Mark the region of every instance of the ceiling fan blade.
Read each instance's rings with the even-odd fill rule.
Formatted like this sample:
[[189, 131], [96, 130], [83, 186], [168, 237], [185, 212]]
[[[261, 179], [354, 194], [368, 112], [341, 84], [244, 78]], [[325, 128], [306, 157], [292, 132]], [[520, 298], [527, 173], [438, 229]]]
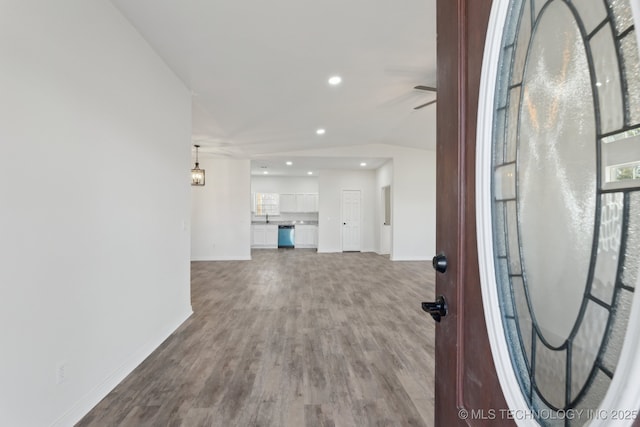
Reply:
[[437, 88], [435, 87], [422, 85], [419, 85], [414, 87], [414, 89], [415, 89], [427, 91], [437, 92]]
[[436, 103], [437, 100], [433, 100], [413, 108], [415, 109], [413, 110], [417, 110], [430, 105]]

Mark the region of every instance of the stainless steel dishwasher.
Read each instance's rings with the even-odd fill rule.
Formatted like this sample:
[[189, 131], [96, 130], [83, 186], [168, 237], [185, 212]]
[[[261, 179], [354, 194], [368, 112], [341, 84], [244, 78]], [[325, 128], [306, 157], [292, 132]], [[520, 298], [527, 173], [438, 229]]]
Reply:
[[295, 244], [295, 225], [278, 225], [278, 248], [294, 248]]

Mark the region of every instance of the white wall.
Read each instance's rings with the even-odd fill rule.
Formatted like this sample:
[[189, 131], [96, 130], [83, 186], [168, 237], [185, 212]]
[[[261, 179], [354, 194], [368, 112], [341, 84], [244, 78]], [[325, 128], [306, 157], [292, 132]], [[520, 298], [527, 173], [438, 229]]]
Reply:
[[375, 207], [375, 171], [353, 171], [321, 170], [319, 178], [319, 219], [318, 252], [342, 252], [342, 236], [341, 203], [343, 190], [361, 190], [361, 243], [363, 252], [376, 251], [374, 225], [376, 216]]
[[[4, 0], [0, 17], [0, 337], [0, 426], [69, 426], [77, 421], [190, 315], [189, 252], [189, 172], [191, 126], [190, 93], [108, 1], [62, 0], [52, 2], [36, 0]], [[63, 366], [64, 378], [57, 376]]]
[[191, 248], [191, 260], [250, 260], [250, 226], [251, 220], [250, 189], [251, 185], [250, 176], [250, 161], [245, 159], [207, 158], [200, 154], [200, 167], [206, 171], [206, 181], [204, 187], [192, 187]]
[[436, 177], [435, 152], [424, 151], [411, 154], [407, 153], [394, 157], [392, 197], [392, 243], [391, 260], [429, 260], [435, 253], [435, 227], [436, 219], [435, 215], [436, 193], [435, 183]]
[[251, 192], [282, 193], [318, 193], [319, 189], [318, 178], [314, 176], [304, 177], [282, 176], [251, 176]]

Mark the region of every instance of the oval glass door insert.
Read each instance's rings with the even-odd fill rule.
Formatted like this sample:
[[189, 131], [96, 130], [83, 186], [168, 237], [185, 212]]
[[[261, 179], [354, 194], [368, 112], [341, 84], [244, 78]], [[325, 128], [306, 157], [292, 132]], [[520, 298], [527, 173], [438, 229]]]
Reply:
[[521, 395], [534, 419], [541, 425], [582, 425], [591, 421], [599, 408], [615, 376], [622, 351], [639, 276], [640, 256], [640, 65], [636, 32], [629, 0], [502, 0], [505, 16], [499, 44], [498, 64], [492, 76], [492, 103], [488, 105], [491, 126], [488, 155], [477, 163], [479, 176], [485, 174], [491, 200], [485, 205], [489, 234], [485, 242], [479, 232], [480, 252], [490, 245], [490, 277], [482, 285], [495, 287], [504, 342]]

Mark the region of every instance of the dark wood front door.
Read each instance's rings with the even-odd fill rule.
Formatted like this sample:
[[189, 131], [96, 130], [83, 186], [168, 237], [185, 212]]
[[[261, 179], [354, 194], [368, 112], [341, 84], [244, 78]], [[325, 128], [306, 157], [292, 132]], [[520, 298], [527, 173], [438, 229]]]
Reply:
[[[437, 272], [436, 293], [448, 301], [448, 313], [436, 327], [435, 423], [439, 426], [462, 425], [514, 425], [513, 417], [530, 425], [606, 425], [609, 419], [638, 424], [637, 371], [637, 324], [629, 313], [640, 283], [637, 272], [639, 239], [635, 222], [640, 216], [640, 174], [628, 172], [639, 164], [640, 113], [630, 114], [640, 98], [638, 85], [637, 16], [628, 0], [579, 2], [550, 0], [517, 2], [496, 0], [489, 47], [484, 51], [492, 0], [438, 0], [437, 251], [448, 260], [446, 271]], [[490, 348], [494, 348], [500, 374], [512, 411], [507, 408]], [[480, 78], [484, 57], [490, 58], [484, 65], [487, 74], [480, 99]], [[609, 154], [624, 144], [626, 148], [618, 161]], [[482, 297], [487, 303], [488, 332]], [[482, 120], [480, 128], [477, 119], [480, 108]], [[483, 138], [476, 140], [479, 127]]]
[[448, 264], [446, 273], [437, 273], [436, 294], [444, 296], [448, 304], [448, 313], [436, 327], [435, 426], [473, 425], [509, 425], [514, 423], [500, 415], [507, 407], [496, 374], [489, 344], [483, 311], [477, 255], [475, 216], [475, 146], [478, 99], [483, 50], [491, 5], [491, 0], [437, 0], [438, 64], [437, 161], [437, 230], [436, 243], [437, 251], [447, 256]]

